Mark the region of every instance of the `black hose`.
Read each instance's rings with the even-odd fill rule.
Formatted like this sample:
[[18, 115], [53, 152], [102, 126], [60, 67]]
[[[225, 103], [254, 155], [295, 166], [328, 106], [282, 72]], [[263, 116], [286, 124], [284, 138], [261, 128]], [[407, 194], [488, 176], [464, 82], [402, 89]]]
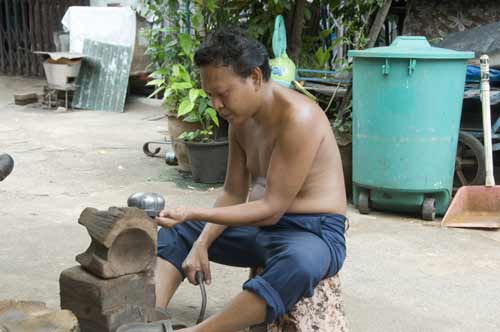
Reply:
[[202, 302], [200, 312], [198, 319], [196, 323], [197, 324], [201, 323], [204, 320], [207, 302], [207, 298], [206, 291], [204, 283], [204, 276], [203, 272], [199, 271], [197, 271], [195, 276], [198, 283], [200, 287], [202, 299]]

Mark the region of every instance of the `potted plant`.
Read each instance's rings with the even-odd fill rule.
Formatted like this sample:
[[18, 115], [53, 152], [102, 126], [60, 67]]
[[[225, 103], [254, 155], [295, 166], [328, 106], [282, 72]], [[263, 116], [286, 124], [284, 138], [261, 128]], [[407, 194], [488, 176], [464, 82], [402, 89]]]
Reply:
[[[176, 138], [184, 132], [199, 129], [201, 125], [196, 118], [190, 117], [185, 107], [190, 99], [191, 91], [198, 86], [197, 73], [193, 63], [194, 51], [200, 42], [187, 32], [181, 32], [180, 26], [172, 26], [165, 28], [161, 24], [158, 32], [150, 31], [145, 35], [149, 36], [150, 44], [149, 51], [158, 55], [157, 68], [150, 76], [151, 80], [146, 85], [154, 86], [155, 90], [149, 97], [157, 96], [162, 94], [162, 100], [165, 107], [168, 121], [168, 131], [178, 163], [178, 170], [182, 172], [191, 172], [190, 162], [185, 144]], [[170, 16], [178, 12], [178, 8], [172, 5], [168, 5]]]
[[228, 153], [228, 139], [224, 136], [217, 138], [217, 131], [220, 127], [220, 121], [216, 112], [211, 106], [208, 98], [204, 91], [200, 89], [191, 89], [189, 96], [189, 100], [182, 109], [182, 112], [187, 112], [188, 116], [196, 119], [201, 125], [201, 129], [186, 131], [178, 137], [186, 143], [191, 164], [191, 168], [193, 181], [203, 183], [211, 184], [224, 182], [226, 173]]
[[189, 103], [191, 91], [198, 91], [195, 87], [196, 83], [191, 77], [186, 68], [181, 64], [176, 64], [172, 66], [168, 82], [163, 79], [156, 79], [147, 83], [158, 87], [152, 95], [163, 92], [163, 103], [167, 110], [168, 126], [168, 132], [172, 142], [172, 146], [178, 161], [178, 169], [182, 172], [190, 172], [191, 168], [186, 146], [182, 140], [178, 140], [178, 136], [185, 132], [200, 129], [201, 125], [196, 118], [189, 116], [190, 109], [185, 108]]

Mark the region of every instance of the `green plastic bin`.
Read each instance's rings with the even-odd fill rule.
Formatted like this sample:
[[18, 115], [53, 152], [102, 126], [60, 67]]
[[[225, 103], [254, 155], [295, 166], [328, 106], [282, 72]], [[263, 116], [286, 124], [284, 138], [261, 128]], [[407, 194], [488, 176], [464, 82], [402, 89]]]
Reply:
[[467, 60], [474, 57], [474, 52], [459, 52], [430, 46], [425, 37], [403, 36], [397, 38], [391, 46], [349, 51], [349, 56], [353, 58], [353, 200], [361, 213], [368, 213], [371, 208], [384, 210], [413, 213], [421, 213], [424, 219], [433, 220], [436, 214], [441, 215], [445, 213], [451, 199], [455, 159], [463, 98]]

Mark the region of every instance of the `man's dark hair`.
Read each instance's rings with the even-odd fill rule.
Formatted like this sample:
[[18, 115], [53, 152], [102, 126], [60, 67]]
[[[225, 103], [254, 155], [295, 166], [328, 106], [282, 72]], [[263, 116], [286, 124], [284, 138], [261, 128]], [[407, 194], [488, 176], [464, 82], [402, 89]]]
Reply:
[[270, 77], [271, 70], [270, 70], [268, 53], [264, 45], [258, 41], [246, 35], [242, 30], [234, 28], [225, 28], [212, 33], [195, 53], [194, 58], [195, 64], [200, 67], [208, 65], [221, 66], [230, 66], [234, 72], [238, 74], [240, 77], [245, 78], [249, 76], [254, 68], [259, 67], [262, 71], [264, 80], [268, 81]]

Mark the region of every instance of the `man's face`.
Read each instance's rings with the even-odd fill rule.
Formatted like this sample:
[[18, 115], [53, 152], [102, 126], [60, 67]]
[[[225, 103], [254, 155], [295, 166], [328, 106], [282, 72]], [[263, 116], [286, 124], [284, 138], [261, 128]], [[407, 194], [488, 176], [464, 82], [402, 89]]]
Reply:
[[258, 89], [253, 77], [242, 78], [235, 73], [230, 67], [224, 66], [216, 66], [208, 65], [200, 68], [202, 89], [206, 92], [218, 114], [228, 121], [232, 125], [237, 126], [242, 124], [253, 115], [256, 110], [259, 100]]

